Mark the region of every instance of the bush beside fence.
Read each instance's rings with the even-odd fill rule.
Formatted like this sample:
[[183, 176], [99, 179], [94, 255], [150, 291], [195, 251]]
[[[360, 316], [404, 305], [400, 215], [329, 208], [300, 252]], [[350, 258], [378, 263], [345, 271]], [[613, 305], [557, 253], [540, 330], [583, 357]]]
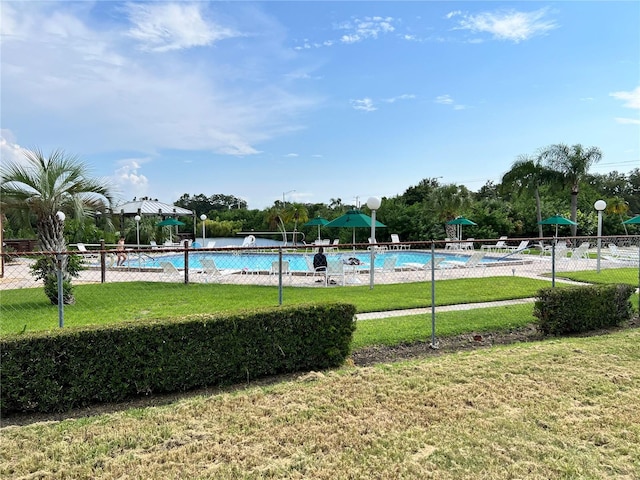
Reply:
[[561, 289], [547, 288], [541, 290], [535, 303], [534, 314], [538, 319], [538, 326], [544, 334], [558, 335], [584, 332], [604, 328], [618, 326], [631, 319], [633, 311], [630, 299], [631, 295], [635, 290], [633, 286], [625, 284], [615, 284], [611, 285], [596, 285], [565, 287]]
[[275, 374], [331, 368], [341, 365], [348, 355], [355, 326], [353, 304], [329, 304], [285, 307], [223, 315], [202, 315], [168, 321], [144, 321], [92, 328], [60, 330], [21, 335], [0, 341], [1, 378], [0, 411], [4, 414], [15, 412], [48, 412], [65, 411], [94, 403], [117, 402], [145, 394], [183, 391], [199, 387], [230, 384]]

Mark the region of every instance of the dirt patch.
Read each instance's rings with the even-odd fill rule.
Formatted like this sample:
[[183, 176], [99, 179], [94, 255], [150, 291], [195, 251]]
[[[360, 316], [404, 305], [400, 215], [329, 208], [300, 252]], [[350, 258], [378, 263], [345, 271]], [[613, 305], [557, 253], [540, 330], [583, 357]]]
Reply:
[[[356, 366], [368, 366], [380, 363], [386, 363], [435, 356], [454, 352], [522, 342], [530, 342], [542, 340], [546, 337], [536, 328], [535, 324], [531, 324], [525, 327], [503, 332], [483, 332], [471, 333], [450, 337], [438, 338], [435, 347], [431, 345], [431, 340], [393, 346], [381, 346], [369, 347], [357, 350], [350, 356]], [[625, 325], [611, 329], [605, 329], [587, 332], [578, 336], [592, 336], [601, 335], [628, 328], [640, 328], [640, 320], [637, 316]]]

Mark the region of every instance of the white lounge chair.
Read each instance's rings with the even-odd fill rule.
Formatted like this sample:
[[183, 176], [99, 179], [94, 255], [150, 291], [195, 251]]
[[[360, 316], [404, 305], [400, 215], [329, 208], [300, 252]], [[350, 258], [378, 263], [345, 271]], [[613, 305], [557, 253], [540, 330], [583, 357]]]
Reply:
[[331, 243], [327, 245], [331, 245], [325, 247], [325, 252], [334, 252], [338, 251], [339, 239], [340, 238], [335, 238], [332, 243]]
[[343, 262], [342, 258], [338, 257], [327, 258], [327, 265], [325, 281], [325, 286], [332, 282], [336, 282], [335, 278], [336, 279], [340, 279], [341, 285], [344, 286], [345, 284], [345, 266]]
[[182, 273], [170, 262], [160, 262], [160, 266], [162, 269], [162, 273], [161, 277], [171, 280], [175, 278], [180, 280], [183, 276]]
[[529, 245], [529, 240], [522, 240], [519, 244], [518, 246], [512, 247], [514, 246], [507, 247], [507, 250], [511, 253], [519, 253], [524, 252], [528, 253], [530, 252]]
[[470, 269], [479, 267], [483, 267], [483, 275], [484, 273], [484, 268], [486, 265], [482, 263], [482, 261], [486, 254], [486, 252], [476, 251], [465, 261], [449, 260], [445, 260], [440, 264], [441, 268], [455, 268]]
[[91, 259], [95, 260], [99, 259], [99, 255], [97, 253], [89, 251], [86, 247], [84, 243], [77, 243], [77, 245], [78, 251], [82, 253], [84, 259]]
[[[273, 275], [278, 276], [280, 273], [280, 260], [274, 260], [271, 264], [271, 268], [269, 271], [269, 275]], [[291, 283], [291, 271], [289, 268], [289, 260], [282, 260], [282, 276], [286, 276], [289, 277], [289, 283]]]
[[501, 236], [495, 244], [491, 245], [483, 245], [481, 246], [481, 250], [485, 250], [489, 252], [499, 252], [507, 249], [507, 236]]
[[242, 272], [240, 269], [219, 269], [216, 264], [214, 259], [202, 258], [200, 262], [202, 268], [200, 272], [204, 277], [206, 283], [210, 280], [213, 281], [221, 280], [220, 279], [225, 276]]
[[393, 255], [389, 255], [384, 258], [382, 267], [375, 268], [375, 271], [383, 274], [394, 273], [397, 261], [397, 256]]
[[369, 237], [368, 240], [370, 246], [366, 248], [369, 250], [373, 249], [375, 253], [376, 252], [383, 252], [388, 250], [388, 247], [385, 245], [379, 245], [376, 240]]
[[400, 265], [414, 271], [425, 271], [425, 276], [426, 278], [431, 271], [433, 262], [433, 268], [437, 270], [440, 269], [440, 265], [445, 261], [445, 257], [435, 257], [435, 259], [430, 259], [425, 263], [408, 262]]
[[390, 245], [390, 249], [399, 250], [406, 250], [410, 249], [410, 245], [401, 243], [400, 239], [398, 234], [391, 234], [391, 240], [392, 244]]
[[304, 256], [307, 266], [306, 276], [312, 274], [313, 279], [317, 275], [322, 276], [322, 281], [326, 283], [326, 267], [314, 267], [313, 261], [314, 260], [310, 257], [306, 255]]
[[207, 241], [206, 247], [204, 247], [209, 249], [215, 247], [216, 241]]
[[616, 245], [612, 243], [608, 245], [609, 254], [605, 255], [601, 257], [613, 262], [625, 264], [637, 264], [639, 261], [639, 257], [637, 251], [637, 249], [634, 251], [630, 249], [621, 249]]
[[570, 259], [574, 260], [585, 259], [589, 259], [589, 257], [588, 250], [590, 246], [589, 242], [582, 242], [578, 247], [571, 251]]

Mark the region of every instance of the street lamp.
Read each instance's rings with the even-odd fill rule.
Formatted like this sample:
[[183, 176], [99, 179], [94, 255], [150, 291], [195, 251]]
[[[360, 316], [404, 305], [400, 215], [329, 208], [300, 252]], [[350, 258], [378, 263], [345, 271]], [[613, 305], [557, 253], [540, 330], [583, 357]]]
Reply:
[[285, 195], [286, 195], [290, 193], [296, 192], [295, 188], [294, 190], [286, 191], [288, 192], [283, 192], [283, 204], [287, 203], [286, 202], [285, 199]]
[[[57, 281], [58, 305], [59, 327], [63, 329], [64, 323], [64, 297], [63, 274], [63, 256], [60, 250], [56, 256], [57, 264]], [[57, 220], [61, 223], [61, 228], [64, 229], [64, 223], [66, 216], [61, 210], [56, 213]]]
[[604, 200], [599, 200], [594, 203], [594, 208], [598, 211], [597, 244], [597, 273], [600, 273], [601, 251], [601, 246], [602, 224], [602, 211], [606, 208], [607, 204]]
[[380, 198], [376, 197], [370, 197], [367, 201], [367, 205], [371, 211], [371, 229], [370, 262], [370, 289], [373, 289], [374, 283], [374, 275], [375, 249], [376, 241], [375, 236], [376, 210], [380, 207], [381, 203]]
[[207, 218], [208, 217], [204, 214], [201, 214], [200, 218], [202, 222], [202, 247], [206, 246], [205, 245], [205, 221]]
[[134, 219], [136, 222], [136, 231], [137, 245], [138, 251], [140, 248], [140, 239], [139, 230], [140, 222], [141, 218], [140, 215], [136, 215], [134, 218]]

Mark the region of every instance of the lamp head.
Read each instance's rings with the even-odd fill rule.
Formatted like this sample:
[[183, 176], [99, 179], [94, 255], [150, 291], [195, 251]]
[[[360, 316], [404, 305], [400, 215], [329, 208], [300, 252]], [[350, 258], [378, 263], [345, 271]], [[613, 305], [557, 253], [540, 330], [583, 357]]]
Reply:
[[66, 217], [66, 216], [63, 211], [59, 211], [56, 213], [56, 217], [57, 217], [59, 221], [64, 222]]
[[207, 218], [208, 217], [204, 214], [200, 214], [202, 215], [200, 217], [201, 221], [205, 221]]
[[603, 211], [606, 207], [607, 205], [605, 201], [603, 200], [599, 200], [594, 203], [594, 207], [598, 212]]
[[381, 199], [377, 197], [370, 197], [367, 201], [367, 206], [372, 210], [376, 210], [380, 207], [381, 203]]
[[142, 219], [141, 218], [139, 215], [136, 215], [134, 218], [135, 221], [138, 222]]

